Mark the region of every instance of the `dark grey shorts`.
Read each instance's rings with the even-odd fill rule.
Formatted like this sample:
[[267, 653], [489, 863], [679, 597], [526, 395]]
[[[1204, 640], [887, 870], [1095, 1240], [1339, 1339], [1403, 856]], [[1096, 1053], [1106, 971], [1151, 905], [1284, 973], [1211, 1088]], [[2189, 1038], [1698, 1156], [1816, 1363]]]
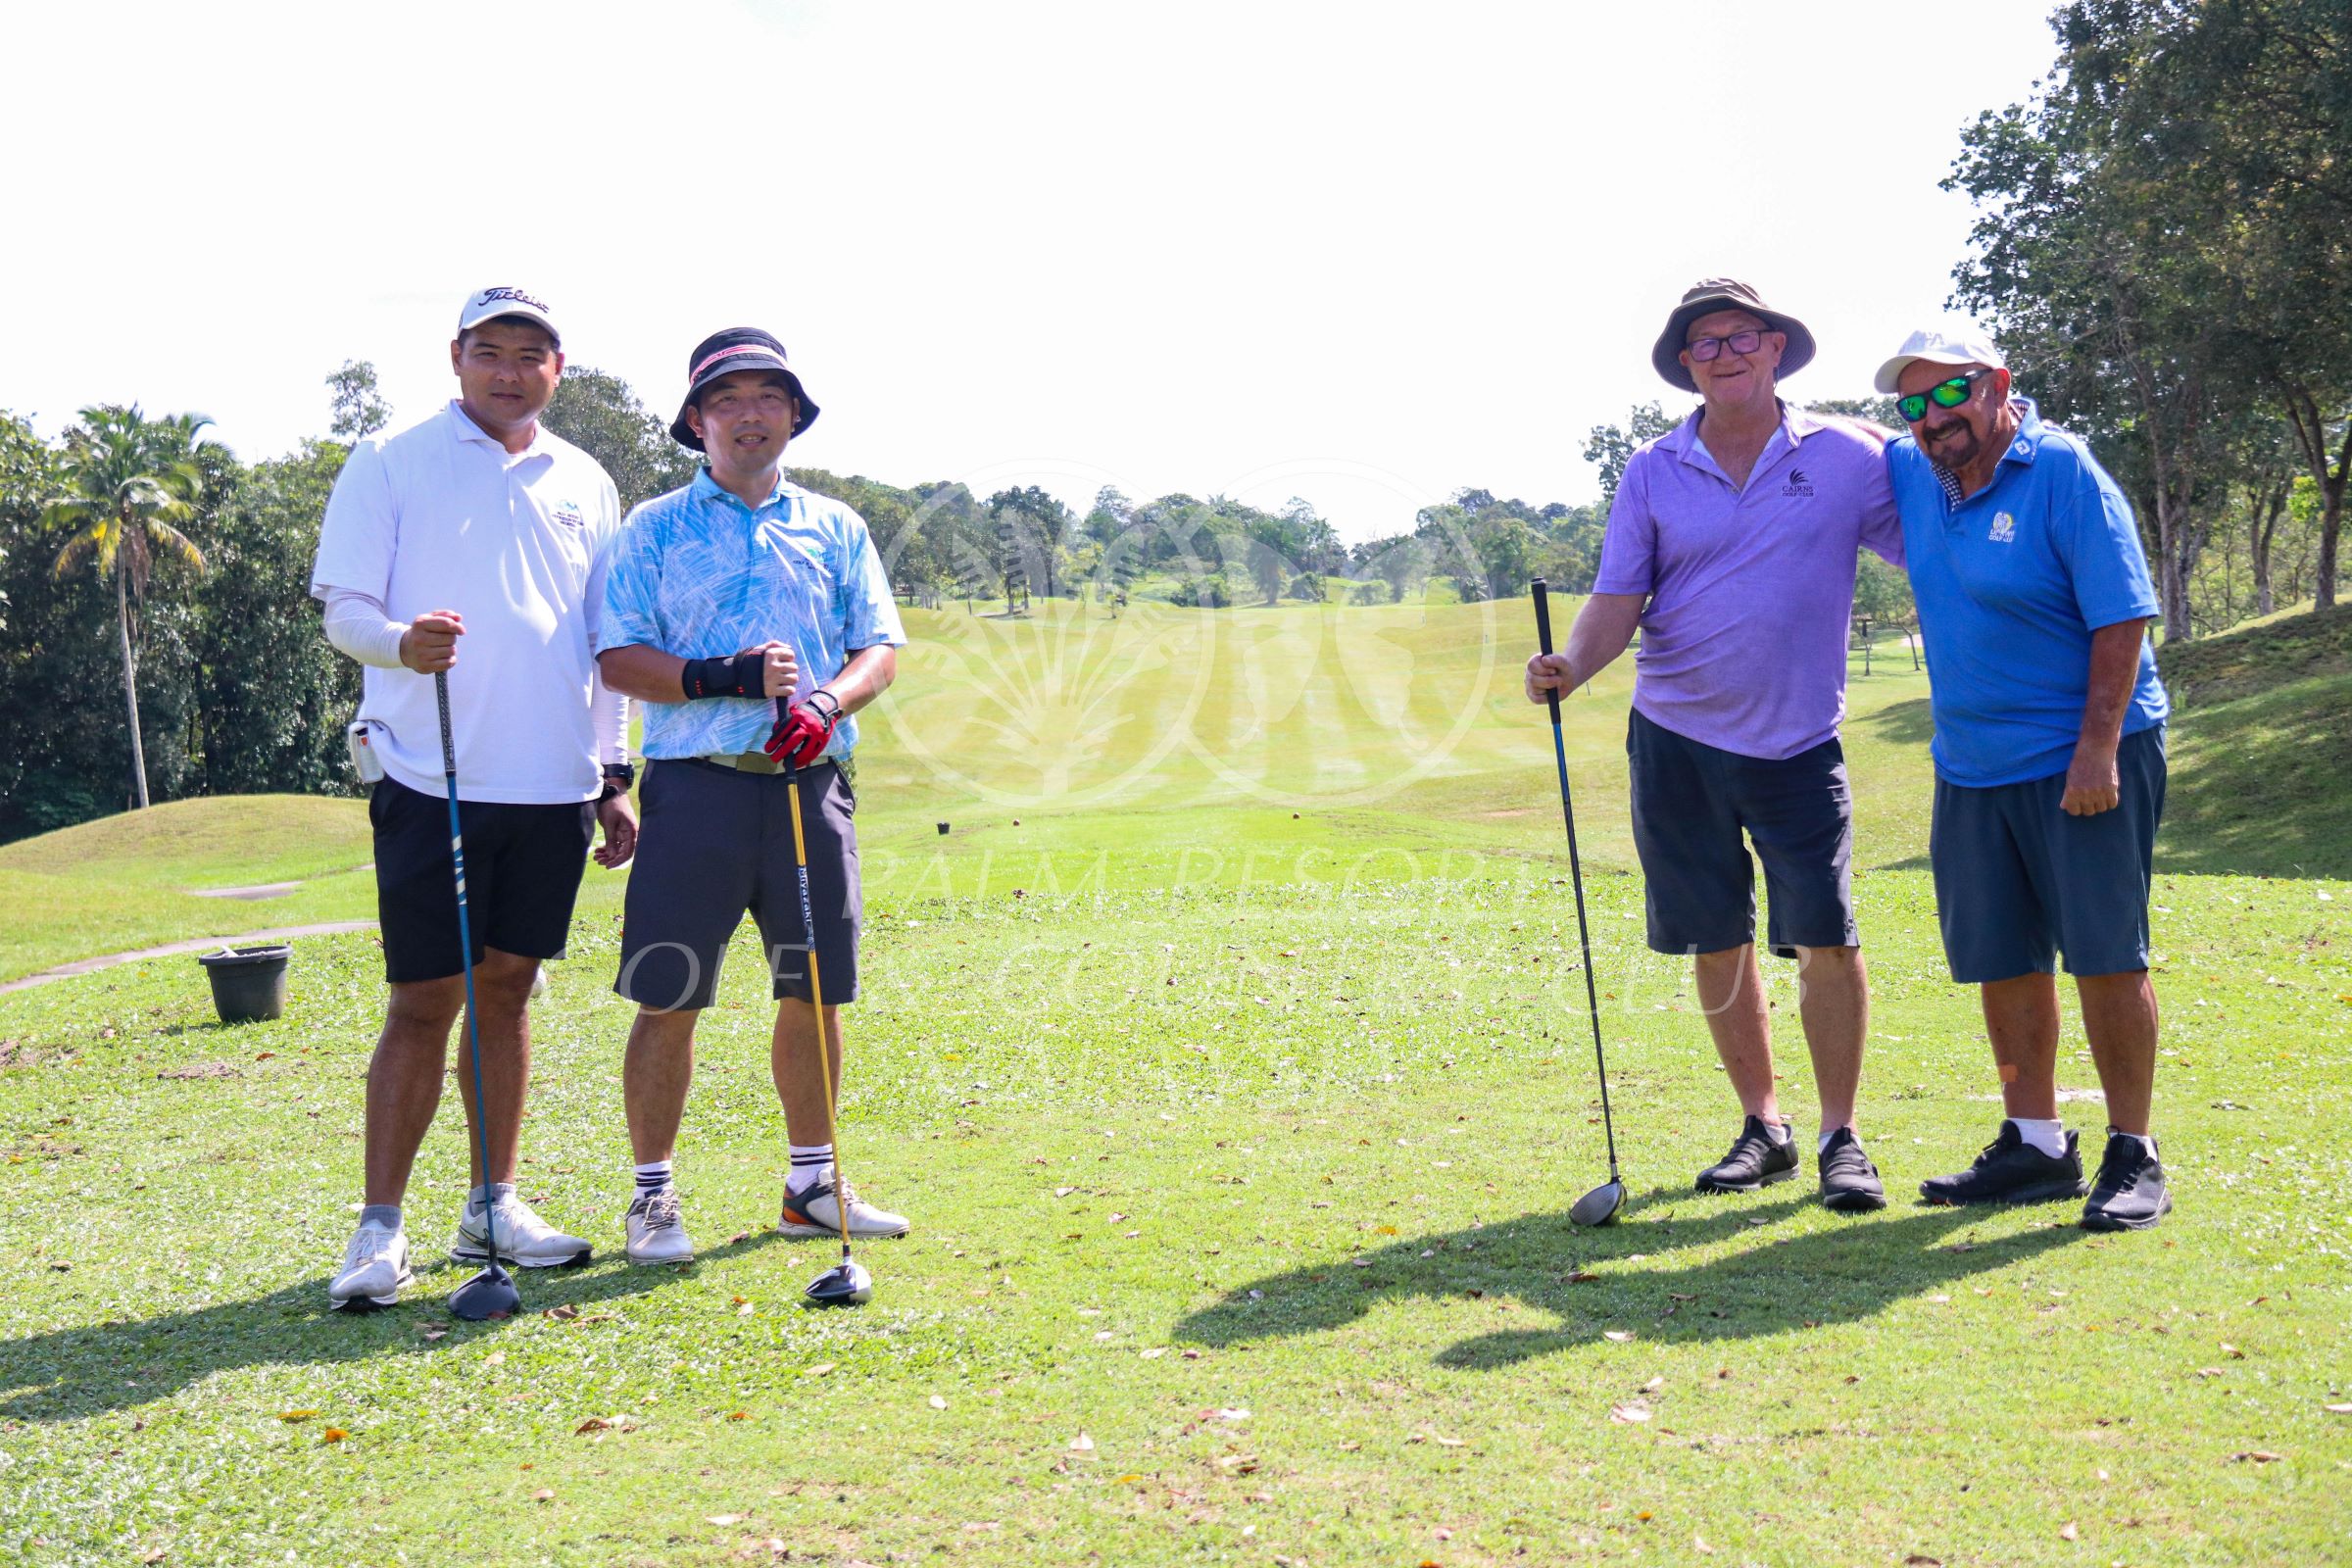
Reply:
[[1742, 832], [1763, 863], [1768, 896], [1768, 941], [1774, 954], [1793, 957], [1795, 948], [1858, 946], [1859, 938], [1851, 898], [1851, 804], [1841, 746], [1835, 738], [1786, 760], [1755, 759], [1704, 745], [1656, 724], [1637, 710], [1631, 716], [1627, 745], [1631, 774], [1633, 832], [1645, 882], [1648, 943], [1657, 953], [1712, 953], [1740, 947], [1754, 940], [1753, 867]]
[[1936, 781], [1931, 853], [1942, 939], [1954, 981], [1975, 984], [2053, 971], [2060, 951], [2070, 975], [2129, 973], [2149, 967], [2149, 906], [2153, 847], [2166, 796], [2166, 731], [2159, 725], [2124, 737], [2118, 751], [2120, 805], [2095, 816], [2070, 816], [2061, 809], [2065, 775], [1989, 788], [1969, 788]]
[[[626, 894], [617, 994], [644, 1006], [667, 1011], [709, 1006], [729, 941], [747, 910], [758, 924], [775, 1000], [811, 998], [810, 935], [803, 918], [787, 780], [782, 774], [754, 774], [695, 760], [650, 760], [641, 792], [641, 833]], [[826, 1004], [852, 1003], [858, 992], [858, 953], [862, 911], [852, 792], [837, 766], [826, 762], [804, 772], [801, 787], [817, 979]]]

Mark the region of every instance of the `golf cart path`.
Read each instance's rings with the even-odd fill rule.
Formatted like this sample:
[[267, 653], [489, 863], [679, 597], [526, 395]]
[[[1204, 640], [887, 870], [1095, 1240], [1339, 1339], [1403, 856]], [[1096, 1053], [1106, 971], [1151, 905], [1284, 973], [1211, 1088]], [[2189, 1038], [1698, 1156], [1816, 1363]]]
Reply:
[[287, 940], [300, 937], [339, 934], [376, 929], [377, 920], [366, 919], [266, 929], [233, 936], [187, 940], [77, 960], [1, 984], [0, 996], [147, 958], [205, 952], [224, 946]]

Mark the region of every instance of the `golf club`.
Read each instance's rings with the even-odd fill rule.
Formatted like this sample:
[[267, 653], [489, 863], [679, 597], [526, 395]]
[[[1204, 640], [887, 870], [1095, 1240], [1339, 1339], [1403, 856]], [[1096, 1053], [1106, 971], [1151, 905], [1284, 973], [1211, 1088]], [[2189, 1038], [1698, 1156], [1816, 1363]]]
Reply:
[[[834, 1119], [835, 1161], [834, 1192], [842, 1243], [841, 1262], [814, 1279], [805, 1288], [804, 1304], [814, 1307], [862, 1305], [872, 1297], [872, 1276], [852, 1255], [849, 1226], [847, 1188], [840, 1156], [841, 1139], [837, 1104]], [[808, 876], [800, 789], [800, 767], [787, 765], [787, 785], [795, 847], [799, 896], [807, 935], [811, 996], [821, 1073], [830, 1097], [833, 1088]]]
[[[1547, 695], [1565, 826], [1571, 860], [1571, 873], [1599, 1082], [1609, 1163], [1609, 1180], [1579, 1199], [1569, 1211], [1573, 1224], [1590, 1227], [1608, 1223], [1620, 1211], [1626, 1197], [1615, 1149], [1605, 1062], [1571, 795], [1562, 735], [1559, 693], [1555, 690]], [[1537, 577], [1530, 583], [1542, 654], [1553, 653], [1546, 581]]]
[[[435, 679], [450, 821], [459, 928], [466, 993], [466, 1019], [474, 1092], [471, 1117], [480, 1168], [479, 1178], [487, 1197], [492, 1178], [487, 1134], [487, 1116], [482, 1080], [462, 835], [446, 670], [435, 674]], [[512, 1278], [499, 1261], [495, 1223], [495, 1201], [486, 1200], [484, 1217], [488, 1256], [485, 1266], [452, 1295], [448, 1309], [458, 1318], [476, 1322], [510, 1317], [520, 1308], [519, 1294]]]

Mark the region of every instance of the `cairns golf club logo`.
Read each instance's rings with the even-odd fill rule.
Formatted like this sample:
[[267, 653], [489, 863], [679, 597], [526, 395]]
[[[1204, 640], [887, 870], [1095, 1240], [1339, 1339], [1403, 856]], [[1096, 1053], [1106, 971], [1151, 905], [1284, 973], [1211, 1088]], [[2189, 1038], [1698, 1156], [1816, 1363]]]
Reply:
[[567, 527], [577, 528], [585, 526], [586, 518], [584, 511], [577, 503], [567, 500], [557, 503], [551, 510], [550, 514], [554, 521]]
[[[1485, 710], [1495, 669], [1500, 607], [1481, 592], [1469, 625], [1450, 625], [1458, 590], [1432, 592], [1432, 577], [1455, 577], [1479, 558], [1443, 523], [1392, 542], [1383, 559], [1358, 561], [1300, 500], [1275, 514], [1221, 498], [1173, 495], [1139, 504], [1092, 471], [1023, 464], [934, 487], [903, 526], [877, 530], [889, 577], [903, 604], [937, 612], [909, 630], [921, 647], [926, 678], [899, 682], [883, 699], [892, 734], [947, 788], [1005, 807], [1129, 802], [1190, 780], [1291, 808], [1373, 803], [1439, 771]], [[1079, 515], [1035, 478], [1097, 490], [1095, 506]], [[1447, 677], [1434, 681], [1422, 663], [1441, 658]], [[1475, 667], [1464, 667], [1464, 640], [1476, 642]]]
[[1797, 468], [1791, 471], [1782, 490], [1783, 497], [1812, 497], [1815, 493], [1814, 485], [1805, 470]]

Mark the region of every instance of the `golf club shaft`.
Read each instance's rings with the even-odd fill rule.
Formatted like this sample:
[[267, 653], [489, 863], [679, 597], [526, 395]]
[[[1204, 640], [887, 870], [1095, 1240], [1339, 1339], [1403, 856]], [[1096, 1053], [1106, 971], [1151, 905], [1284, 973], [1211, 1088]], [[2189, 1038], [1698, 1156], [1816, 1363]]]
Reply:
[[[1559, 693], [1555, 690], [1547, 694], [1564, 822], [1571, 860], [1572, 883], [1603, 1110], [1604, 1130], [1612, 1181], [1618, 1180], [1618, 1160], [1614, 1146], [1613, 1128], [1585, 900], [1582, 886], [1581, 865], [1561, 724]], [[1540, 577], [1531, 583], [1541, 652], [1548, 656], [1553, 652], [1546, 581]]]
[[794, 835], [800, 903], [808, 943], [811, 998], [822, 1080], [827, 1094], [834, 1147], [834, 1193], [845, 1262], [851, 1257], [851, 1247], [835, 1086], [831, 1068], [808, 868], [800, 789], [800, 768], [791, 765], [787, 771], [789, 803]]
[[458, 787], [446, 670], [434, 674], [453, 851], [453, 861], [466, 999], [466, 1029], [473, 1086], [473, 1118], [483, 1193], [486, 1242], [491, 1267], [498, 1266], [492, 1171], [487, 1137], [487, 1111], [482, 1076]]

